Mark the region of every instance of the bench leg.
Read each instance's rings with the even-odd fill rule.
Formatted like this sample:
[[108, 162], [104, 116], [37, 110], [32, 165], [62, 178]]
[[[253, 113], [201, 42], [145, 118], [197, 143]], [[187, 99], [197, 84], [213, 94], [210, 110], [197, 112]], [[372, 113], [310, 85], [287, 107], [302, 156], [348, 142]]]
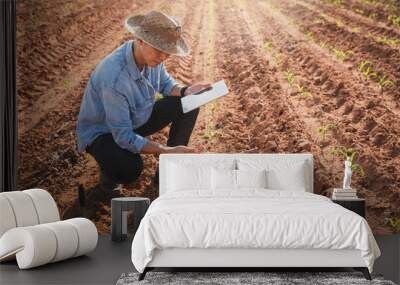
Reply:
[[371, 276], [367, 267], [357, 267], [353, 269], [356, 269], [354, 270], [360, 271], [362, 272], [366, 280], [372, 280]]

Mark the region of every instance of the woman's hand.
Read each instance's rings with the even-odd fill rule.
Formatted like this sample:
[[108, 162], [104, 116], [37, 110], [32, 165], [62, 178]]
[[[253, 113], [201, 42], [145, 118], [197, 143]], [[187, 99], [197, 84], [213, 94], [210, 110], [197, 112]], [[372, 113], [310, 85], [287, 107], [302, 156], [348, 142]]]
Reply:
[[184, 94], [185, 96], [190, 95], [197, 93], [206, 89], [211, 89], [212, 87], [213, 86], [209, 83], [196, 83], [192, 85], [191, 85], [186, 89]]

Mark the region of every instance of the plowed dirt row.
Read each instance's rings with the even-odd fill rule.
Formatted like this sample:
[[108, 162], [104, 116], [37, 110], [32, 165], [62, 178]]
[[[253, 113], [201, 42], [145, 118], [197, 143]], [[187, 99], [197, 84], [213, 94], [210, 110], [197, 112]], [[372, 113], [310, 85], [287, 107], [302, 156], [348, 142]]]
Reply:
[[[317, 172], [317, 180], [327, 181], [326, 173], [333, 173], [333, 181], [327, 182], [340, 181], [341, 177], [340, 165], [335, 169], [332, 164], [327, 153], [332, 145], [354, 146], [363, 151], [360, 160], [367, 171], [367, 178], [360, 182], [360, 191], [374, 203], [369, 205], [370, 219], [380, 219], [384, 211], [390, 211], [390, 203], [398, 204], [398, 191], [388, 185], [399, 185], [398, 177], [390, 174], [396, 172], [399, 166], [399, 160], [392, 157], [393, 145], [397, 154], [399, 121], [392, 118], [397, 116], [387, 108], [376, 106], [379, 101], [375, 99], [370, 99], [362, 93], [356, 96], [363, 87], [359, 85], [354, 85], [354, 80], [346, 68], [340, 66], [336, 59], [326, 55], [318, 46], [310, 44], [307, 40], [285, 16], [272, 6], [266, 6], [264, 1], [258, 1], [256, 5], [249, 5], [242, 10], [249, 11], [249, 26], [258, 27], [252, 29], [262, 33], [264, 43], [270, 44], [270, 53], [274, 53], [273, 49], [277, 50], [275, 54], [279, 61], [277, 73], [281, 73], [283, 78], [287, 69], [293, 70], [296, 75], [296, 81], [310, 93], [310, 98], [301, 98], [298, 91], [299, 87], [292, 86], [288, 91], [291, 95], [288, 100], [297, 108], [293, 108], [303, 120], [306, 127], [312, 136], [317, 127], [333, 123], [336, 127], [328, 141], [322, 141], [314, 136], [314, 143], [322, 146], [320, 159], [326, 167], [323, 172]], [[377, 138], [383, 136], [389, 139], [387, 145], [381, 143]], [[387, 128], [387, 123], [391, 123], [394, 128]], [[384, 132], [377, 135], [378, 130]], [[318, 150], [312, 150], [315, 155]], [[386, 117], [388, 112], [393, 114]], [[389, 182], [385, 187], [384, 181]], [[312, 113], [312, 118], [308, 115]], [[372, 159], [375, 163], [371, 164]], [[263, 42], [258, 45], [262, 46]]]
[[399, 16], [398, 12], [400, 8], [399, 3], [394, 2], [386, 4], [388, 5], [385, 10], [378, 6], [386, 6], [382, 1], [375, 1], [376, 5], [375, 7], [366, 3], [358, 3], [359, 1], [342, 1], [343, 5], [336, 5], [324, 3], [320, 3], [323, 1], [313, 0], [305, 0], [301, 2], [305, 2], [312, 3], [318, 10], [326, 12], [347, 24], [352, 26], [366, 28], [365, 32], [378, 33], [390, 37], [395, 37], [400, 35], [400, 27], [389, 21], [388, 17], [391, 15]]
[[[400, 37], [395, 38], [399, 43], [399, 45], [393, 46], [378, 41], [382, 37], [362, 32], [355, 32], [346, 24], [339, 24], [333, 20], [326, 17], [321, 20], [321, 14], [294, 2], [290, 1], [276, 1], [279, 5], [283, 13], [298, 20], [304, 32], [309, 35], [308, 40], [313, 41], [317, 44], [322, 45], [327, 49], [331, 48], [331, 53], [343, 57], [347, 62], [351, 62], [354, 69], [359, 75], [359, 80], [361, 80], [375, 89], [375, 93], [380, 95], [380, 97], [388, 97], [392, 101], [395, 108], [399, 111], [400, 93]], [[373, 65], [373, 69], [379, 74], [375, 77], [370, 76], [370, 80], [365, 80], [357, 69], [362, 61], [370, 61]], [[386, 79], [393, 81], [393, 84], [380, 89], [378, 82], [384, 75]]]
[[[183, 84], [201, 81], [225, 80], [230, 90], [228, 95], [201, 108], [200, 114], [189, 145], [205, 147], [207, 151], [232, 153], [245, 152], [312, 152], [315, 160], [315, 193], [321, 193], [328, 188], [339, 186], [343, 175], [342, 160], [329, 154], [332, 146], [356, 147], [360, 153], [359, 163], [365, 168], [366, 178], [354, 176], [353, 183], [367, 199], [367, 218], [375, 232], [387, 232], [388, 228], [382, 224], [385, 217], [400, 217], [400, 139], [400, 86], [400, 49], [377, 41], [379, 36], [399, 38], [399, 30], [383, 21], [376, 24], [365, 15], [359, 15], [345, 7], [358, 7], [357, 1], [345, 1], [341, 7], [310, 0], [294, 1], [259, 0], [208, 1], [96, 1], [92, 0], [56, 1], [30, 1], [19, 1], [17, 8], [19, 25], [18, 58], [18, 98], [20, 118], [19, 188], [41, 187], [50, 191], [55, 198], [62, 213], [74, 214], [76, 209], [77, 187], [81, 183], [88, 193], [96, 185], [98, 178], [97, 164], [89, 155], [76, 153], [76, 121], [85, 86], [91, 72], [101, 59], [132, 36], [124, 30], [123, 21], [128, 15], [143, 13], [156, 9], [178, 17], [182, 23], [186, 38], [192, 50], [191, 55], [184, 58], [172, 57], [165, 62], [169, 73]], [[153, 200], [158, 196], [158, 190], [151, 183], [157, 164], [157, 155], [142, 155], [145, 167], [139, 180], [133, 185], [125, 185], [122, 192], [126, 196], [146, 196]], [[395, 84], [381, 91], [376, 81], [365, 81], [357, 68], [361, 60], [369, 60], [378, 68], [383, 70]], [[85, 214], [95, 222], [100, 232], [109, 232], [110, 208], [107, 202], [99, 202]], [[149, 138], [162, 144], [167, 142], [169, 127]], [[344, 60], [333, 54], [333, 47], [343, 50], [352, 50], [353, 54]], [[322, 135], [315, 130], [331, 125]], [[291, 73], [292, 83], [287, 79]], [[357, 26], [360, 32], [352, 31]], [[338, 19], [344, 24], [338, 26]]]

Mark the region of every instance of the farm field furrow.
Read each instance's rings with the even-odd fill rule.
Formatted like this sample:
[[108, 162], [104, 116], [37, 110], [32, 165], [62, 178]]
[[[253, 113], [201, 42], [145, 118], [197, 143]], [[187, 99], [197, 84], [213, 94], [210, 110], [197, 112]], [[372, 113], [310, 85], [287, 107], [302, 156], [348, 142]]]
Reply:
[[400, 37], [391, 39], [397, 42], [382, 42], [383, 36], [378, 36], [361, 32], [355, 32], [350, 29], [348, 25], [334, 21], [328, 21], [320, 17], [320, 14], [291, 1], [280, 1], [281, 11], [297, 20], [304, 34], [306, 34], [308, 39], [328, 50], [339, 59], [352, 64], [354, 70], [358, 71], [359, 77], [364, 81], [366, 85], [372, 85], [381, 96], [392, 98], [396, 108], [399, 109], [399, 101], [400, 95], [398, 85], [398, 79], [400, 75]]
[[[328, 4], [329, 1], [307, 0], [303, 0], [300, 2], [306, 3], [305, 2], [313, 4], [315, 8], [328, 13], [334, 17], [343, 21], [343, 22], [352, 26], [362, 27], [366, 28], [366, 32], [377, 33], [390, 37], [395, 37], [400, 35], [400, 26], [397, 19], [399, 15], [398, 16], [399, 5], [392, 5], [385, 11], [380, 7], [368, 5], [367, 3], [360, 4], [361, 1], [342, 1], [342, 4]], [[373, 1], [376, 3], [386, 5], [381, 1]]]
[[[360, 159], [370, 175], [364, 180], [364, 184], [360, 189], [370, 199], [381, 204], [388, 204], [397, 194], [377, 183], [370, 183], [378, 177], [383, 178], [394, 185], [399, 183], [398, 177], [388, 174], [395, 172], [399, 165], [399, 160], [392, 157], [392, 151], [398, 147], [398, 139], [399, 121], [393, 120], [393, 116], [386, 116], [390, 109], [377, 106], [376, 100], [363, 102], [367, 96], [360, 94], [359, 98], [352, 98], [361, 86], [353, 86], [353, 79], [349, 75], [346, 69], [337, 68], [337, 59], [325, 56], [319, 47], [310, 43], [295, 27], [289, 28], [291, 21], [272, 6], [264, 6], [265, 2], [259, 1], [260, 6], [250, 5], [244, 10], [250, 10], [253, 19], [252, 26], [257, 26], [264, 37], [264, 47], [271, 58], [278, 62], [277, 67], [278, 73], [288, 81], [288, 72], [292, 74], [289, 85], [289, 99], [303, 118], [306, 127], [308, 125], [311, 133], [317, 129], [329, 125], [333, 127], [330, 132], [329, 142], [314, 138], [314, 143], [322, 145], [321, 160], [326, 162], [327, 166], [325, 172], [329, 173], [329, 169], [332, 164], [327, 154], [331, 146], [336, 145], [348, 146], [353, 145], [364, 152]], [[386, 145], [376, 139], [383, 136], [387, 138]], [[334, 182], [340, 180], [340, 177], [333, 177]], [[395, 128], [387, 128], [387, 123], [391, 124]], [[371, 204], [370, 212], [376, 211]], [[308, 114], [313, 114], [312, 119], [308, 118]], [[375, 162], [373, 164], [370, 155]], [[378, 208], [377, 213], [382, 211]], [[381, 131], [379, 135], [375, 132]], [[337, 170], [332, 172], [338, 174]], [[322, 180], [326, 180], [325, 176]]]
[[[334, 147], [355, 148], [359, 154], [357, 161], [366, 173], [364, 178], [355, 172], [351, 183], [367, 201], [367, 220], [375, 233], [388, 233], [392, 229], [384, 224], [384, 218], [400, 218], [400, 27], [395, 23], [400, 15], [400, 6], [391, 0], [339, 0], [335, 1], [297, 0], [240, 0], [224, 1], [216, 0], [196, 1], [76, 0], [17, 0], [17, 84], [19, 119], [19, 189], [36, 187], [47, 189], [54, 197], [64, 218], [80, 215], [76, 190], [81, 183], [88, 194], [96, 186], [99, 177], [97, 164], [88, 153], [79, 154], [76, 149], [76, 122], [85, 87], [91, 73], [102, 58], [128, 40], [134, 37], [123, 28], [124, 19], [131, 14], [144, 14], [152, 10], [159, 10], [178, 18], [192, 54], [186, 57], [170, 57], [165, 63], [168, 72], [179, 82], [186, 85], [201, 81], [213, 82], [224, 79], [230, 90], [229, 94], [202, 107], [190, 140], [190, 146], [201, 146], [208, 152], [243, 153], [290, 153], [311, 152], [314, 156], [314, 189], [316, 193], [327, 194], [330, 187], [340, 187], [343, 177], [343, 159], [330, 153]], [[123, 185], [123, 196], [142, 196], [155, 200], [158, 196], [158, 189], [151, 183], [157, 166], [158, 155], [142, 155], [144, 168], [140, 178], [132, 185]], [[84, 214], [93, 220], [101, 233], [110, 232], [110, 205], [100, 199]], [[168, 138], [169, 126], [148, 138], [154, 141], [165, 144]]]

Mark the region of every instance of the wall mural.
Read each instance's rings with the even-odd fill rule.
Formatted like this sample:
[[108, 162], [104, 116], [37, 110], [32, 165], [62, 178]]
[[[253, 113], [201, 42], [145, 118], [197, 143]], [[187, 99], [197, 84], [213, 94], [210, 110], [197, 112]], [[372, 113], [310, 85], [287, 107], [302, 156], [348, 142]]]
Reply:
[[[366, 198], [368, 222], [375, 233], [392, 233], [400, 231], [400, 13], [399, 2], [389, 0], [382, 1], [334, 0], [327, 1], [309, 0], [203, 1], [69, 0], [19, 0], [17, 4], [17, 83], [19, 127], [19, 189], [36, 188], [47, 189], [55, 198], [62, 215], [79, 215], [78, 191], [90, 193], [98, 183], [99, 171], [96, 162], [88, 153], [77, 153], [76, 123], [85, 87], [92, 71], [102, 58], [133, 37], [123, 26], [125, 17], [134, 14], [144, 14], [152, 10], [163, 11], [180, 19], [185, 38], [192, 51], [188, 57], [171, 57], [164, 63], [170, 75], [183, 84], [201, 81], [214, 82], [223, 78], [231, 91], [228, 95], [201, 108], [189, 145], [202, 147], [209, 152], [223, 152], [290, 153], [311, 152], [314, 156], [315, 192], [330, 196], [332, 188], [343, 187], [346, 154], [353, 159], [351, 186], [357, 189], [358, 196]], [[124, 185], [121, 193], [126, 196], [143, 196], [155, 199], [159, 192], [152, 181], [157, 165], [158, 155], [143, 154], [144, 169], [139, 179], [131, 185]], [[108, 232], [110, 224], [110, 206], [108, 197], [92, 197], [91, 204], [84, 214], [95, 222], [100, 232]], [[165, 144], [168, 136], [168, 127], [149, 137], [153, 141]]]

